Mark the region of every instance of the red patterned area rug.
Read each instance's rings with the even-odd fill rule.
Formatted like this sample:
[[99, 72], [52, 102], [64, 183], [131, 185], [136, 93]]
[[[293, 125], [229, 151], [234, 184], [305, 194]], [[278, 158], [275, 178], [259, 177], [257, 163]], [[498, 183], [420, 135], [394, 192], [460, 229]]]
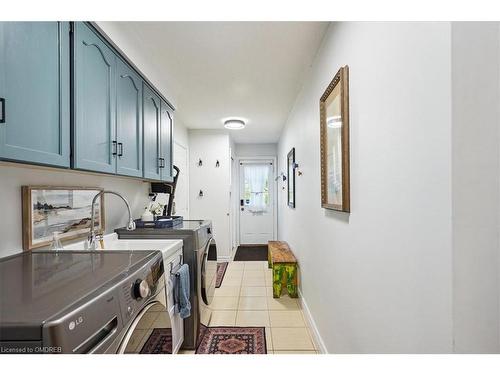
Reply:
[[217, 263], [217, 269], [216, 284], [216, 288], [220, 288], [221, 285], [226, 271], [227, 270], [228, 262], [219, 262], [221, 263]]
[[207, 327], [195, 354], [267, 354], [265, 328], [263, 327]]
[[139, 354], [172, 354], [172, 332], [170, 328], [155, 328], [141, 350]]

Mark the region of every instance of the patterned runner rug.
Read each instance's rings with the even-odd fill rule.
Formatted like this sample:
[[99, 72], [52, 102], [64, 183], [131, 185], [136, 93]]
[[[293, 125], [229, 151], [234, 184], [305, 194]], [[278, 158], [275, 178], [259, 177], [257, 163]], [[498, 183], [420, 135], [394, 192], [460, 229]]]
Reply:
[[207, 327], [195, 354], [267, 354], [265, 328], [263, 327]]
[[141, 350], [139, 354], [172, 354], [172, 332], [170, 328], [155, 328]]
[[221, 285], [226, 271], [227, 270], [228, 262], [219, 262], [221, 263], [217, 263], [217, 269], [216, 284], [216, 288], [220, 288]]

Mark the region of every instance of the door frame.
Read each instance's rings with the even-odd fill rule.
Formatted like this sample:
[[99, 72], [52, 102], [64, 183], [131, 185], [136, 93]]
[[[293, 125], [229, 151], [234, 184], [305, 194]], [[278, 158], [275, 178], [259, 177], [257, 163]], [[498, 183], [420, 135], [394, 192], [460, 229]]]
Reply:
[[237, 166], [236, 171], [236, 175], [234, 176], [235, 188], [237, 188], [237, 194], [234, 194], [234, 206], [236, 210], [237, 215], [236, 216], [236, 245], [239, 246], [241, 245], [240, 238], [240, 202], [239, 204], [240, 196], [240, 165], [241, 161], [272, 161], [273, 165], [272, 177], [273, 189], [273, 237], [272, 235], [273, 240], [277, 240], [278, 218], [278, 181], [276, 181], [277, 171], [277, 156], [253, 156], [249, 157], [245, 156], [237, 156], [236, 158]]
[[187, 207], [186, 209], [187, 217], [184, 218], [189, 221], [189, 210], [190, 206], [189, 191], [189, 169], [190, 165], [189, 156], [189, 150], [188, 146], [185, 145], [176, 140], [175, 139], [172, 145], [172, 166], [175, 165], [174, 158], [175, 160], [175, 147], [176, 145], [184, 150], [186, 155], [186, 168], [183, 172], [181, 169], [181, 173], [184, 173], [186, 177], [186, 186], [185, 188], [187, 189], [186, 193]]

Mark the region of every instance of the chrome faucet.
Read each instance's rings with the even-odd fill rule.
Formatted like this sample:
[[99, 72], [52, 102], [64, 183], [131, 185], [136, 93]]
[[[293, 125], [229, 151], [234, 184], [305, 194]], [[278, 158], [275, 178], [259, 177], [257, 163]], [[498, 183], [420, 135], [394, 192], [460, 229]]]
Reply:
[[[112, 194], [117, 196], [121, 198], [124, 202], [126, 206], [128, 211], [129, 219], [128, 224], [126, 230], [131, 231], [137, 229], [134, 220], [133, 222], [130, 206], [127, 200], [120, 194], [116, 192], [103, 190], [94, 196], [91, 207], [91, 222], [90, 231], [86, 243], [86, 250], [96, 250], [96, 240], [102, 240], [102, 234], [96, 235], [94, 226], [95, 224], [94, 209], [96, 200], [104, 194]], [[103, 208], [101, 206], [101, 211]]]

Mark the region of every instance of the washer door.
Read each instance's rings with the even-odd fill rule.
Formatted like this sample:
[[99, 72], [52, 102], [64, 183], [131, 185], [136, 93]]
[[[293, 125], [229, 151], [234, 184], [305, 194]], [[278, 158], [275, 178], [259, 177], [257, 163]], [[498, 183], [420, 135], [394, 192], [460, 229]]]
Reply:
[[210, 305], [214, 297], [215, 291], [216, 280], [217, 270], [217, 251], [215, 239], [211, 238], [206, 244], [201, 267], [201, 293], [203, 301], [206, 305]]
[[146, 306], [138, 315], [130, 327], [121, 344], [119, 349], [119, 353], [143, 354], [172, 354], [172, 329], [169, 315], [165, 307], [159, 301], [156, 301]]

